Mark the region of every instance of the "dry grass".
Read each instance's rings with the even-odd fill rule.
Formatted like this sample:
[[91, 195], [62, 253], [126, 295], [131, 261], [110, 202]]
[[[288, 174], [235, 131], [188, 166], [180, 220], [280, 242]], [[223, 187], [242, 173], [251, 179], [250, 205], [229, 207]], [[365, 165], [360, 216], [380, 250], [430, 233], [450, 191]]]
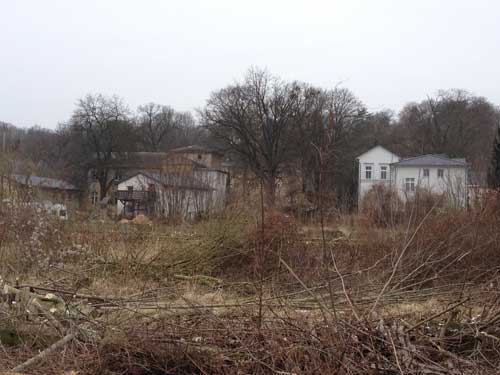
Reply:
[[59, 374], [70, 369], [82, 374], [190, 374], [195, 373], [316, 374], [320, 373], [363, 374], [478, 373], [494, 373], [500, 364], [500, 298], [498, 293], [500, 262], [496, 254], [500, 244], [500, 216], [492, 208], [475, 212], [433, 212], [424, 219], [386, 228], [366, 224], [364, 217], [340, 217], [327, 224], [324, 242], [322, 231], [313, 225], [303, 226], [288, 216], [278, 213], [267, 214], [262, 226], [256, 212], [240, 210], [195, 225], [170, 227], [160, 223], [143, 226], [125, 225], [89, 220], [57, 222], [25, 210], [3, 212], [4, 219], [0, 227], [0, 272], [7, 284], [32, 287], [37, 294], [51, 292], [63, 298], [71, 314], [54, 315], [55, 320], [14, 307], [6, 294], [0, 308], [0, 327], [21, 339], [1, 346], [0, 369], [11, 369], [69, 332], [78, 332], [77, 339], [28, 369], [32, 374]]

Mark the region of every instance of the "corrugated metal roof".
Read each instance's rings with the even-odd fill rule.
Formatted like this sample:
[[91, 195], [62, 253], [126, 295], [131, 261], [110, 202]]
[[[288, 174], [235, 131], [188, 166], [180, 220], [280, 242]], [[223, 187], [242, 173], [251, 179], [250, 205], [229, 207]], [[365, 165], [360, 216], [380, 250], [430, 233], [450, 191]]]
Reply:
[[79, 189], [75, 186], [65, 181], [57, 179], [45, 177], [14, 174], [10, 176], [14, 181], [22, 185], [43, 188], [47, 189], [68, 190], [78, 191]]
[[405, 159], [398, 162], [391, 164], [397, 166], [452, 166], [463, 167], [467, 166], [466, 160], [462, 158], [456, 158], [452, 159], [445, 156], [445, 155], [428, 154]]

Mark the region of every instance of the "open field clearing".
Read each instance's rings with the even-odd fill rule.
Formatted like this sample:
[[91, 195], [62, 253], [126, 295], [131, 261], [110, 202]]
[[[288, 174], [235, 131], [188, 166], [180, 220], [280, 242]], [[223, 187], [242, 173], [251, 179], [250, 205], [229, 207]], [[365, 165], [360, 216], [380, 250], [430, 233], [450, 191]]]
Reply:
[[148, 222], [138, 225], [83, 219], [61, 222], [13, 208], [2, 224], [2, 303], [0, 309], [1, 369], [30, 374], [61, 374], [72, 370], [80, 374], [205, 374], [216, 373], [309, 374], [326, 373], [353, 374], [435, 374], [494, 373], [499, 366], [500, 320], [498, 277], [499, 219], [494, 212], [436, 213], [395, 228], [376, 227], [360, 217], [339, 217], [322, 229], [320, 224], [302, 225], [284, 214], [267, 214], [263, 225], [249, 213], [230, 214], [193, 225], [170, 226]]

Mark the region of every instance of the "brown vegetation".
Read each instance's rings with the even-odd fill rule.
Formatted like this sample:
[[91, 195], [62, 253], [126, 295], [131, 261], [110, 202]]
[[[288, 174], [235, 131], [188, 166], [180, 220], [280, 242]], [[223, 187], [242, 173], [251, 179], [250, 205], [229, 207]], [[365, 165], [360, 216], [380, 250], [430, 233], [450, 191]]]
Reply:
[[[327, 222], [323, 232], [305, 231], [294, 218], [280, 213], [264, 213], [264, 223], [257, 208], [234, 207], [222, 216], [191, 226], [167, 227], [156, 222], [149, 225], [126, 225], [83, 219], [61, 223], [25, 207], [2, 207], [0, 255], [3, 291], [0, 313], [1, 369], [10, 370], [32, 357], [37, 359], [23, 370], [31, 374], [59, 374], [73, 369], [81, 374], [133, 374], [252, 373], [309, 374], [328, 373], [351, 374], [442, 373], [494, 373], [500, 364], [500, 315], [498, 288], [500, 263], [496, 255], [500, 246], [500, 216], [495, 207], [471, 212], [451, 212], [434, 207], [417, 221], [407, 217], [398, 225], [381, 227], [367, 224], [362, 217]], [[35, 355], [63, 338], [67, 340], [39, 359]]]

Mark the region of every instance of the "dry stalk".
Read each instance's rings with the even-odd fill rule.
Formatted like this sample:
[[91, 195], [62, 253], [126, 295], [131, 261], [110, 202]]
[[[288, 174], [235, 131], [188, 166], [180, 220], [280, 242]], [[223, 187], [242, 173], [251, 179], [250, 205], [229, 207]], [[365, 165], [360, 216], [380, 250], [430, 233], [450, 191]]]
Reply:
[[379, 302], [383, 295], [384, 295], [385, 291], [392, 281], [396, 273], [400, 263], [403, 257], [416, 235], [417, 234], [427, 218], [431, 215], [432, 209], [427, 212], [427, 213], [414, 231], [412, 236], [411, 236], [402, 250], [397, 260], [395, 265], [394, 265], [390, 276], [384, 285], [382, 289], [378, 295], [370, 311], [370, 316], [374, 312]]

